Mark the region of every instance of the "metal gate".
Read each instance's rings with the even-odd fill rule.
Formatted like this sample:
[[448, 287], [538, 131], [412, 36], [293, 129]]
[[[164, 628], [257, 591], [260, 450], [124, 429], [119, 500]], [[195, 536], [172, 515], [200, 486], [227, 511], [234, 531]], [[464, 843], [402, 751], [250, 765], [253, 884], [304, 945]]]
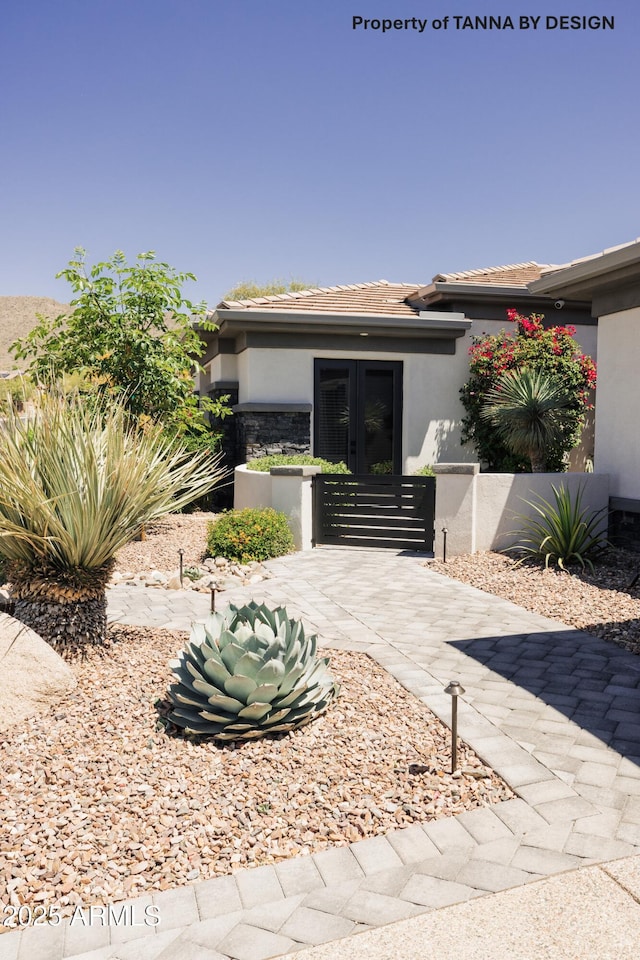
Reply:
[[435, 504], [435, 478], [420, 476], [317, 474], [313, 479], [314, 544], [384, 547], [429, 552], [433, 551]]

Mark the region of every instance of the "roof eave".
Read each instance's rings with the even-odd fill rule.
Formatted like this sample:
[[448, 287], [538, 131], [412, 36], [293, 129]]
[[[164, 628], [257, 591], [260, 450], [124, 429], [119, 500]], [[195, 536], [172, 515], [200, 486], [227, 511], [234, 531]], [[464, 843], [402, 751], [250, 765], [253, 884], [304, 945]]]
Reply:
[[421, 309], [417, 311], [415, 316], [388, 315], [376, 314], [312, 313], [308, 311], [284, 311], [249, 309], [218, 309], [211, 318], [219, 327], [219, 334], [227, 337], [250, 331], [271, 332], [311, 332], [322, 330], [334, 333], [391, 335], [399, 337], [445, 336], [454, 337], [462, 336], [471, 327], [471, 322], [461, 313], [446, 313]]
[[420, 289], [415, 296], [411, 298], [410, 304], [417, 307], [422, 303], [429, 304], [454, 296], [457, 298], [466, 297], [483, 300], [494, 300], [499, 297], [508, 300], [520, 297], [528, 298], [532, 295], [530, 289], [526, 286], [510, 286], [495, 284], [474, 284], [466, 282], [442, 282], [438, 281]]
[[636, 281], [640, 278], [640, 241], [613, 249], [570, 265], [530, 283], [529, 288], [532, 294], [553, 297], [560, 296], [573, 299], [591, 299], [596, 291], [605, 286]]

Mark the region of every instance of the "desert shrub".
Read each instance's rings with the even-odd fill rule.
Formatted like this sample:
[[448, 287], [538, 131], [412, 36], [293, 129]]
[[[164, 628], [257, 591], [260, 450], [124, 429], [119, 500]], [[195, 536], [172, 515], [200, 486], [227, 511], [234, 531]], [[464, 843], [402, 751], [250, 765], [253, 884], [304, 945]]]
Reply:
[[324, 459], [306, 454], [295, 454], [289, 455], [280, 454], [271, 455], [255, 459], [247, 463], [247, 468], [254, 471], [263, 472], [269, 472], [271, 467], [316, 465], [321, 467], [323, 473], [334, 473], [347, 474], [351, 472], [344, 462], [333, 463]]
[[413, 476], [422, 476], [435, 477], [435, 473], [431, 465], [424, 465], [414, 472]]
[[523, 500], [535, 510], [536, 516], [530, 517], [525, 515], [518, 518], [522, 523], [515, 549], [524, 555], [545, 561], [545, 568], [555, 562], [562, 569], [572, 563], [578, 563], [583, 569], [586, 565], [593, 571], [593, 561], [609, 546], [602, 524], [607, 507], [595, 512], [581, 506], [584, 487], [580, 487], [575, 496], [562, 484], [557, 488], [552, 485], [555, 505], [539, 495], [533, 500]]
[[36, 388], [28, 377], [19, 376], [0, 380], [0, 415], [9, 410], [14, 410], [21, 411], [25, 402], [34, 396]]
[[81, 395], [43, 395], [29, 420], [11, 411], [0, 428], [0, 544], [16, 605], [16, 616], [59, 650], [74, 649], [84, 643], [104, 643], [106, 639], [106, 588], [114, 566], [116, 554], [145, 524], [163, 516], [213, 487], [225, 472], [204, 457], [188, 453], [182, 444], [167, 439], [157, 428], [143, 432], [130, 423], [125, 406], [112, 399], [87, 408]]
[[233, 510], [223, 513], [209, 525], [207, 549], [210, 556], [222, 556], [242, 563], [265, 560], [292, 552], [294, 548], [293, 537], [285, 515], [269, 508], [247, 508], [240, 510]]

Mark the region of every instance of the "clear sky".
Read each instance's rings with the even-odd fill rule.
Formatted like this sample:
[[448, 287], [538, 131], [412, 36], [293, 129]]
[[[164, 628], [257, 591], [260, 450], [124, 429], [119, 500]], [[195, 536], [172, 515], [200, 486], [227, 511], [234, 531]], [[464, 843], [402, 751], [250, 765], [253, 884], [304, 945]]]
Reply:
[[[640, 89], [640, 7], [629, 0], [568, 0], [564, 3], [449, 0], [90, 0], [16, 0], [3, 4], [0, 44], [0, 295], [41, 295], [67, 301], [70, 288], [55, 276], [80, 244], [92, 262], [122, 248], [129, 257], [149, 248], [177, 268], [198, 274], [189, 292], [214, 304], [229, 287], [244, 279], [300, 278], [321, 285], [377, 280], [429, 282], [433, 274], [527, 260], [561, 263], [640, 236], [638, 93]], [[615, 30], [544, 30], [547, 15], [615, 16]], [[352, 18], [427, 18], [424, 32], [352, 29]], [[465, 15], [512, 16], [516, 30], [454, 29]], [[520, 15], [541, 16], [537, 31], [517, 29]], [[431, 25], [449, 15], [447, 28]]]

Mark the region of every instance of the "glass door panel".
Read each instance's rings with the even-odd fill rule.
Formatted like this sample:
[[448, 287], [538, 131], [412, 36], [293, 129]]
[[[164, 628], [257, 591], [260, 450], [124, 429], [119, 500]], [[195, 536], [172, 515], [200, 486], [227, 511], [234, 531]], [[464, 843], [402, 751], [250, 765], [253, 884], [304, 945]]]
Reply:
[[353, 361], [322, 361], [316, 370], [315, 425], [314, 454], [332, 462], [344, 462], [353, 470], [356, 464], [352, 462], [355, 449], [355, 441], [352, 435], [355, 418], [354, 404], [355, 398], [355, 369]]
[[314, 454], [333, 462], [344, 461], [353, 473], [401, 473], [402, 465], [401, 433], [402, 421], [402, 361], [329, 360], [315, 360], [314, 442]]

